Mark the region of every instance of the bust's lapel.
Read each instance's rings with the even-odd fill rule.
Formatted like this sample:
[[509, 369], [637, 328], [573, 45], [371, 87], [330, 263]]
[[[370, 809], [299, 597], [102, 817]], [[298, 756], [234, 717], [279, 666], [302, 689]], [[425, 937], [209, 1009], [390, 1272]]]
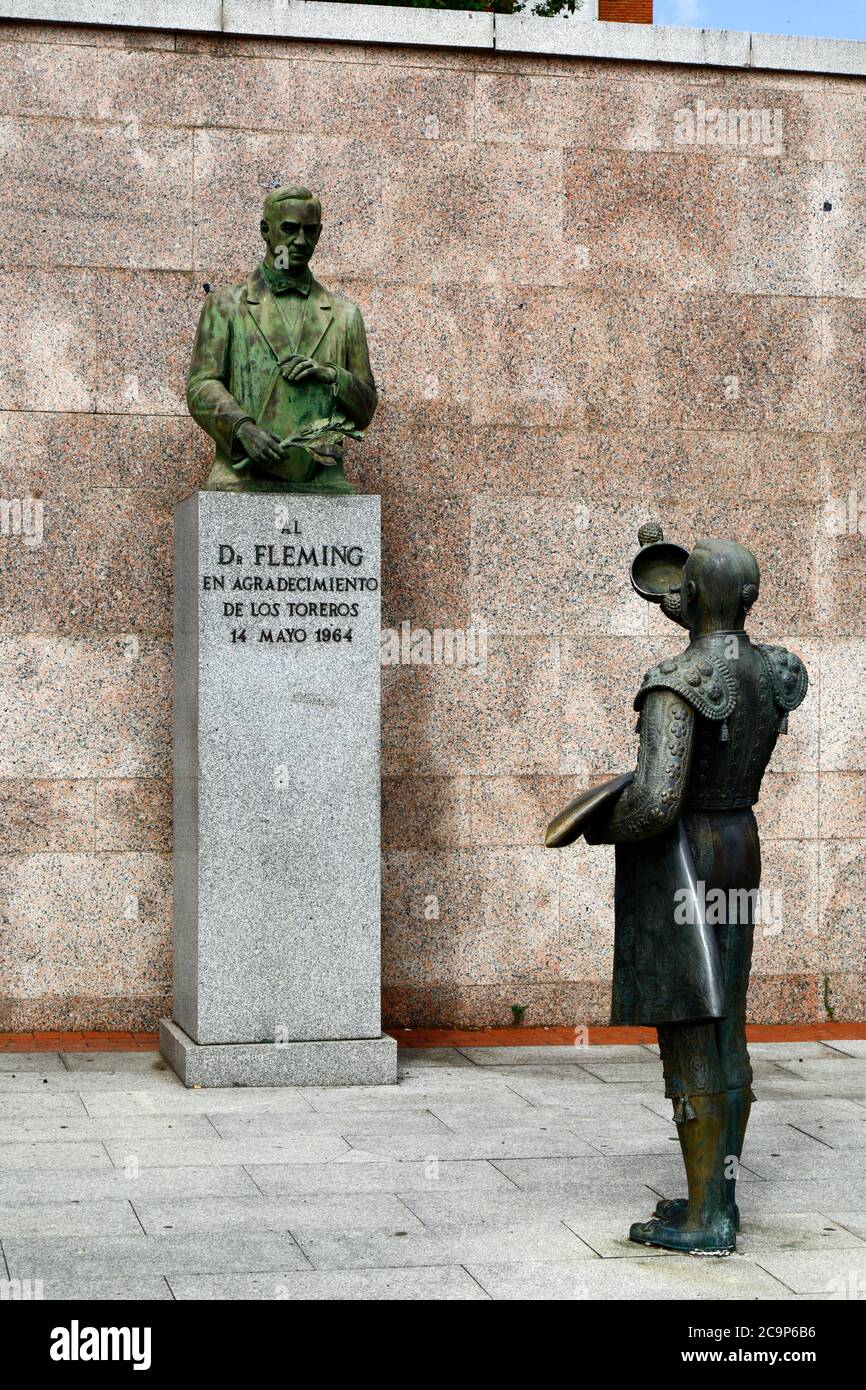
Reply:
[[334, 319], [333, 307], [327, 291], [314, 278], [304, 308], [302, 329], [299, 342], [295, 344], [290, 341], [284, 321], [272, 292], [257, 267], [247, 279], [246, 296], [249, 312], [279, 362], [294, 354], [312, 358]]
[[282, 361], [296, 351], [289, 338], [286, 327], [275, 300], [260, 271], [256, 269], [248, 278], [246, 292], [248, 309], [259, 329], [278, 361]]
[[323, 286], [313, 279], [307, 303], [301, 335], [297, 349], [298, 355], [310, 358], [314, 357], [316, 350], [333, 322], [334, 312], [330, 298]]

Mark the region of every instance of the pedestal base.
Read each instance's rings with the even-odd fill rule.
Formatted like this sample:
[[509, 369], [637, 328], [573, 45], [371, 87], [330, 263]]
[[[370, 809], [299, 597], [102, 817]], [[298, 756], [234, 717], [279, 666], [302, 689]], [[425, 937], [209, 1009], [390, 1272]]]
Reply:
[[396, 1083], [397, 1043], [388, 1035], [373, 1039], [334, 1040], [247, 1044], [197, 1044], [174, 1021], [163, 1019], [160, 1026], [160, 1052], [186, 1087], [269, 1086], [317, 1086], [386, 1085]]

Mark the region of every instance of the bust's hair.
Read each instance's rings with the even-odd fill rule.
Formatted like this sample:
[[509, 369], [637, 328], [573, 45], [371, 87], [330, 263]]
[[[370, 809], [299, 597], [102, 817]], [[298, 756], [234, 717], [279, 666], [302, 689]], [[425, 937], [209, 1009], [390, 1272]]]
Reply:
[[686, 564], [686, 578], [696, 583], [702, 609], [721, 628], [731, 627], [745, 615], [758, 596], [760, 579], [758, 562], [749, 550], [734, 541], [706, 539], [699, 542], [692, 551]]
[[321, 204], [319, 199], [307, 188], [297, 185], [285, 185], [269, 189], [265, 197], [263, 208], [263, 216], [267, 221], [276, 212], [279, 204], [286, 201], [311, 202], [321, 219]]

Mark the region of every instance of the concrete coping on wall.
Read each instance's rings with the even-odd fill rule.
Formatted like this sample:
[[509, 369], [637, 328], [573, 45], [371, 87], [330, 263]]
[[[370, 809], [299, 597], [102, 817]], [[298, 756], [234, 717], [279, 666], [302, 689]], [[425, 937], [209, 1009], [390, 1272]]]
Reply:
[[596, 0], [587, 0], [583, 17], [545, 19], [524, 15], [501, 15], [308, 0], [0, 0], [0, 19], [186, 32], [219, 33], [251, 37], [277, 37], [334, 42], [469, 49], [541, 55], [859, 76], [866, 75], [866, 42], [649, 25], [586, 21], [596, 14]]

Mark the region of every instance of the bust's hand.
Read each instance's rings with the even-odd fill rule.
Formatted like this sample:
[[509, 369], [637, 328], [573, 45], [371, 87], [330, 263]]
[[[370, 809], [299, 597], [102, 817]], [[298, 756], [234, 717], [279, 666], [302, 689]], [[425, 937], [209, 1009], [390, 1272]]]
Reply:
[[334, 366], [317, 363], [308, 357], [294, 356], [281, 365], [281, 373], [287, 382], [317, 381], [332, 384], [336, 381], [336, 370]]
[[263, 466], [267, 464], [276, 464], [281, 462], [282, 456], [278, 442], [269, 432], [251, 421], [246, 421], [238, 427], [236, 436], [250, 459], [255, 463]]

